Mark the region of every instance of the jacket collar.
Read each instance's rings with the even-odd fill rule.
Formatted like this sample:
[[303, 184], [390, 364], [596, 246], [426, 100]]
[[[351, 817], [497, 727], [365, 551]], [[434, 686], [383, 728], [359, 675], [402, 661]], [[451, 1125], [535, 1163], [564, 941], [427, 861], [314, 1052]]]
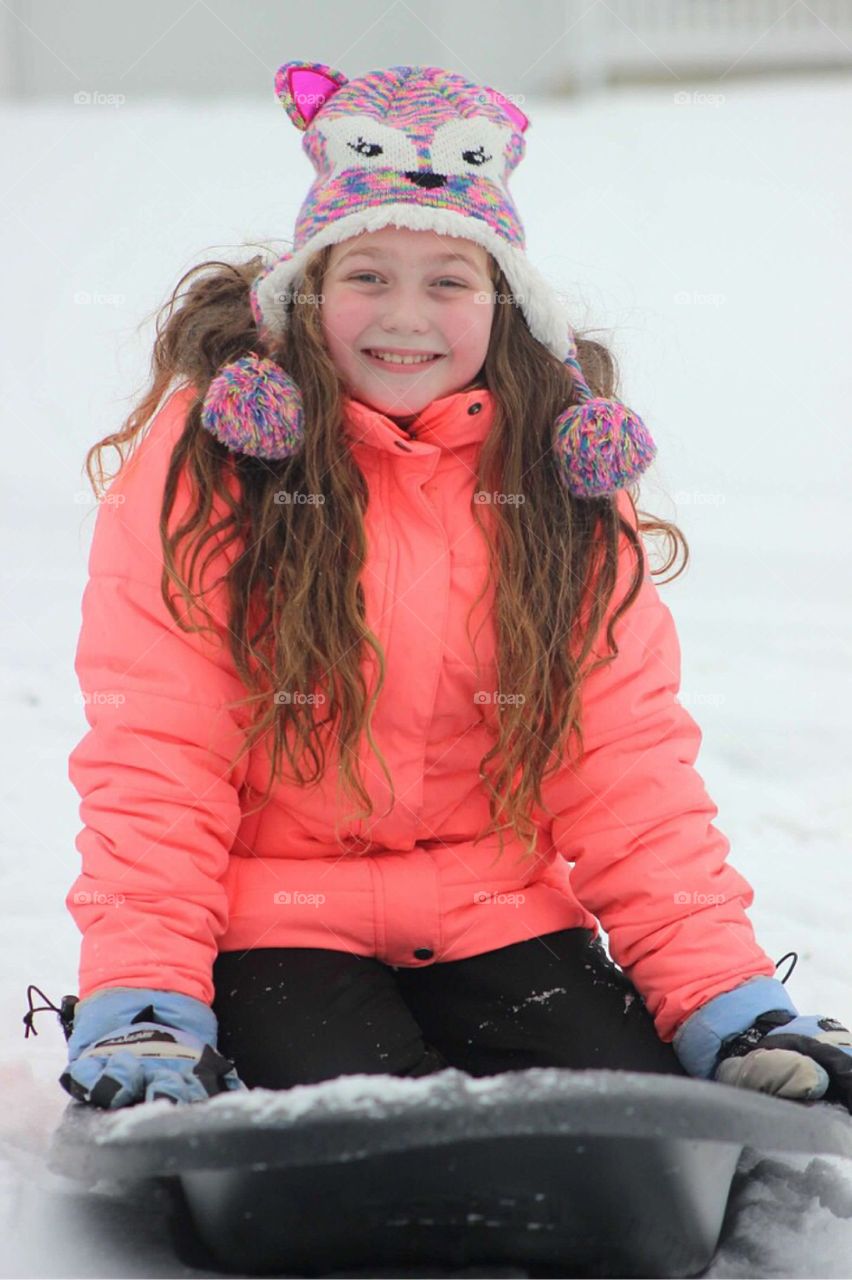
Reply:
[[347, 395], [343, 395], [343, 415], [344, 427], [353, 443], [371, 446], [397, 456], [404, 452], [422, 452], [425, 446], [452, 451], [464, 445], [483, 441], [489, 432], [494, 416], [494, 402], [492, 393], [486, 387], [449, 394], [434, 400], [422, 410], [405, 431], [387, 415]]

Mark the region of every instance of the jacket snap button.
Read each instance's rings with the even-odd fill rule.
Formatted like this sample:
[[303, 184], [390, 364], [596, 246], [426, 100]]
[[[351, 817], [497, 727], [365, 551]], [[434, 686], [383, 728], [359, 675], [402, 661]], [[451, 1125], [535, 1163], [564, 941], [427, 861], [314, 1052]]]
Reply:
[[470, 406], [468, 410], [468, 414], [471, 415], [478, 413], [482, 407], [481, 403], [477, 402]]
[[426, 947], [421, 947], [414, 950], [414, 956], [418, 959], [424, 960], [429, 959], [433, 956], [433, 950]]

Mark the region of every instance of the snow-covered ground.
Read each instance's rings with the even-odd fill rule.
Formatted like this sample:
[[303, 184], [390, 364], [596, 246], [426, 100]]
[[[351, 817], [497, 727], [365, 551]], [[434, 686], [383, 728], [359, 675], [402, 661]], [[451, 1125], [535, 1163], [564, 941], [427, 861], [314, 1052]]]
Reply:
[[[800, 960], [788, 987], [801, 1009], [852, 1020], [852, 857], [849, 727], [852, 716], [852, 604], [844, 523], [850, 512], [850, 368], [848, 354], [852, 193], [846, 154], [852, 95], [850, 79], [824, 77], [701, 86], [631, 88], [577, 105], [529, 101], [528, 155], [512, 181], [534, 262], [574, 300], [575, 324], [604, 328], [622, 361], [624, 398], [643, 415], [659, 445], [659, 461], [643, 489], [643, 508], [679, 521], [692, 547], [692, 565], [664, 594], [680, 626], [684, 701], [705, 729], [699, 766], [732, 846], [731, 860], [755, 886], [752, 918], [761, 943], [775, 959], [794, 948]], [[239, 257], [241, 242], [288, 238], [312, 173], [295, 131], [274, 101], [71, 106], [70, 102], [3, 110], [3, 238], [11, 252], [4, 275], [2, 520], [5, 615], [0, 644], [4, 690], [2, 874], [4, 956], [0, 984], [0, 1234], [4, 1276], [190, 1275], [171, 1261], [155, 1205], [137, 1218], [112, 1205], [85, 1205], [42, 1171], [42, 1153], [66, 1100], [57, 1083], [65, 1044], [52, 1014], [38, 1016], [39, 1038], [22, 1039], [27, 983], [36, 982], [53, 1000], [76, 989], [78, 934], [62, 902], [76, 871], [77, 797], [66, 776], [66, 757], [85, 729], [72, 663], [94, 506], [81, 470], [85, 449], [123, 420], [145, 378], [151, 339], [149, 317], [189, 266], [211, 256]], [[852, 1272], [852, 1166], [838, 1160], [800, 1161], [768, 1161], [742, 1197], [730, 1237], [710, 1276], [849, 1276]]]

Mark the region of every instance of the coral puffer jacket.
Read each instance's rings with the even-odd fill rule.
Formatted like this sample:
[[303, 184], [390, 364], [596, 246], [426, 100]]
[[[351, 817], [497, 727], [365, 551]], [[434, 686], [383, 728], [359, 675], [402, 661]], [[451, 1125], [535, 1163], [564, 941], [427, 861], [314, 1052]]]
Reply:
[[[620, 654], [583, 683], [584, 756], [544, 782], [542, 796], [556, 817], [541, 815], [538, 860], [515, 861], [521, 847], [509, 831], [498, 863], [496, 834], [473, 843], [489, 816], [479, 762], [494, 743], [480, 692], [497, 688], [491, 593], [485, 595], [466, 630], [466, 616], [487, 575], [486, 545], [471, 511], [477, 456], [493, 417], [493, 399], [482, 389], [437, 398], [419, 417], [414, 440], [384, 414], [347, 398], [344, 429], [369, 486], [367, 567], [362, 575], [368, 624], [383, 645], [388, 674], [373, 717], [373, 731], [396, 785], [394, 808], [381, 766], [365, 741], [360, 763], [374, 806], [373, 818], [341, 823], [342, 844], [335, 843], [335, 820], [358, 805], [339, 791], [334, 754], [322, 784], [305, 787], [279, 781], [268, 804], [252, 816], [268, 779], [269, 759], [263, 742], [231, 769], [246, 726], [228, 705], [246, 696], [225, 644], [209, 632], [185, 633], [171, 618], [161, 596], [162, 558], [158, 525], [167, 465], [196, 392], [185, 386], [170, 396], [101, 502], [93, 535], [76, 666], [90, 727], [69, 758], [69, 776], [81, 797], [80, 870], [65, 901], [82, 934], [79, 997], [111, 985], [168, 989], [213, 1002], [212, 964], [218, 952], [274, 947], [319, 947], [372, 956], [392, 966], [419, 966], [456, 960], [568, 927], [605, 928], [611, 953], [641, 993], [664, 1041], [698, 1005], [756, 975], [774, 975], [774, 963], [756, 943], [747, 913], [753, 890], [726, 859], [730, 844], [712, 822], [717, 812], [694, 766], [701, 730], [679, 702], [680, 654], [674, 623], [646, 569], [640, 596], [615, 628]], [[624, 537], [613, 611], [633, 576], [634, 558]], [[205, 596], [224, 636], [224, 591]], [[169, 527], [174, 528], [189, 497], [183, 477]], [[632, 506], [622, 492], [619, 507], [636, 527]], [[476, 655], [491, 678], [476, 679]]]

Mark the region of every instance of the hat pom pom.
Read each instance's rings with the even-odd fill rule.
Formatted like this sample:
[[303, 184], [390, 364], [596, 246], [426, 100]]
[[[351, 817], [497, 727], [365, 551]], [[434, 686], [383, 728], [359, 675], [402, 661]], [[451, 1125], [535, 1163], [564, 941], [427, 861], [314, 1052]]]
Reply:
[[648, 467], [656, 453], [656, 446], [640, 417], [619, 401], [594, 397], [568, 409], [557, 418], [554, 431], [554, 448], [562, 481], [575, 496], [588, 497], [612, 494], [634, 479]]
[[271, 459], [285, 459], [299, 452], [304, 442], [302, 399], [300, 389], [275, 361], [252, 352], [222, 367], [211, 382], [204, 399], [201, 414], [202, 425], [231, 451], [257, 457]]

